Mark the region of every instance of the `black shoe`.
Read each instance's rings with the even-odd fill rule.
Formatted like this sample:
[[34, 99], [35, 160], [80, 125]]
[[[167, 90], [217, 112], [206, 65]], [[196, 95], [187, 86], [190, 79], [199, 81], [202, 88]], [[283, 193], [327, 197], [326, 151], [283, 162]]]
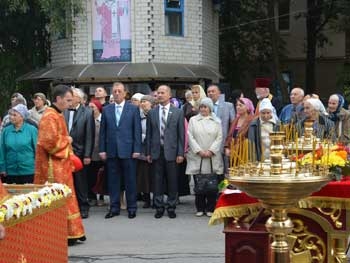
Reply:
[[164, 210], [157, 210], [154, 216], [154, 217], [158, 219], [162, 217], [164, 214]]
[[79, 213], [81, 213], [81, 217], [84, 219], [88, 218], [89, 217], [89, 213], [88, 210], [84, 210]]
[[86, 236], [85, 235], [79, 238], [77, 239], [80, 241], [86, 241]]
[[77, 243], [77, 239], [75, 238], [72, 238], [68, 239], [68, 246], [72, 246], [76, 244]]
[[118, 212], [113, 212], [112, 211], [108, 212], [105, 216], [105, 219], [107, 219], [111, 218], [115, 216], [119, 216], [121, 214]]
[[176, 218], [176, 213], [173, 211], [168, 211], [168, 217], [172, 219]]
[[136, 216], [136, 212], [128, 212], [128, 218], [131, 219], [135, 218]]

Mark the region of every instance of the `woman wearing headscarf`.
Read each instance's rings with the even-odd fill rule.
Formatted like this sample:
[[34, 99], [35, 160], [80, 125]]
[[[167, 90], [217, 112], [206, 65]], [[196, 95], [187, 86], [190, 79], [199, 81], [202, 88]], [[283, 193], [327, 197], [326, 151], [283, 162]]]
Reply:
[[142, 148], [140, 156], [137, 159], [136, 165], [137, 175], [137, 191], [141, 196], [141, 198], [144, 202], [143, 208], [151, 208], [151, 198], [150, 193], [152, 192], [151, 169], [151, 164], [147, 162], [147, 159], [145, 154], [146, 148], [146, 142], [147, 116], [148, 112], [154, 107], [156, 101], [154, 97], [150, 95], [145, 95], [141, 97], [140, 110], [141, 123], [142, 137]]
[[[190, 119], [188, 130], [189, 140], [189, 150], [187, 156], [187, 161], [186, 174], [200, 176], [199, 173], [205, 174], [214, 173], [218, 175], [223, 174], [223, 161], [220, 150], [222, 139], [222, 133], [221, 122], [213, 113], [213, 103], [210, 98], [203, 98], [199, 104], [199, 114]], [[196, 216], [203, 216], [205, 212], [207, 216], [210, 217], [215, 207], [217, 193], [209, 193], [205, 194], [195, 194], [195, 203], [197, 211]], [[201, 171], [200, 170], [201, 161], [202, 162]]]
[[193, 85], [191, 88], [192, 95], [192, 99], [191, 103], [193, 107], [193, 111], [196, 111], [197, 114], [199, 110], [199, 106], [202, 99], [207, 97], [205, 92], [202, 86], [200, 85]]
[[31, 183], [33, 182], [35, 166], [35, 153], [37, 141], [37, 128], [25, 122], [25, 119], [28, 118], [29, 114], [27, 107], [23, 104], [18, 104], [9, 111], [9, 115], [11, 124], [5, 127], [2, 132], [0, 144], [0, 172], [4, 177], [6, 183], [13, 183], [20, 184]]
[[329, 97], [328, 104], [328, 109], [327, 109], [329, 116], [330, 119], [334, 122], [335, 126], [335, 133], [337, 140], [338, 141], [346, 145], [350, 144], [350, 112], [346, 110], [343, 108], [344, 104], [344, 100], [345, 101], [343, 96], [339, 94], [334, 94]]
[[255, 110], [253, 104], [251, 100], [247, 98], [239, 98], [236, 104], [236, 117], [231, 123], [230, 127], [229, 132], [225, 140], [225, 155], [228, 156], [230, 155], [231, 144], [233, 139], [235, 139], [235, 143], [238, 143], [238, 139], [242, 138], [246, 138], [250, 122], [254, 119], [254, 112]]
[[270, 100], [268, 98], [264, 98], [260, 103], [259, 112], [259, 117], [251, 122], [249, 126], [248, 133], [248, 137], [249, 141], [253, 144], [254, 151], [250, 155], [252, 159], [251, 161], [264, 161], [264, 159], [268, 159], [270, 156], [270, 139], [269, 134], [272, 132], [278, 131], [280, 127], [280, 122], [276, 114], [276, 111]]
[[[97, 189], [94, 189], [97, 181], [99, 169], [103, 167], [105, 163], [101, 159], [99, 155], [99, 136], [101, 117], [102, 109], [103, 107], [101, 103], [98, 99], [92, 99], [89, 103], [89, 107], [92, 109], [94, 118], [95, 126], [95, 131], [94, 144], [93, 151], [91, 157], [91, 162], [88, 166], [87, 172], [88, 180], [88, 200], [90, 205], [92, 206], [96, 205], [100, 206], [104, 205], [104, 197], [105, 189], [100, 189], [99, 188], [100, 192], [96, 192]], [[97, 194], [99, 194], [99, 199], [97, 199]]]
[[313, 130], [314, 135], [318, 138], [323, 139], [329, 138], [331, 139], [335, 139], [334, 128], [334, 122], [327, 117], [327, 113], [324, 108], [324, 106], [320, 100], [316, 98], [309, 98], [304, 101], [304, 114], [305, 114], [304, 118], [300, 120], [297, 124], [297, 128], [299, 136], [304, 135], [304, 123], [307, 121], [312, 122]]

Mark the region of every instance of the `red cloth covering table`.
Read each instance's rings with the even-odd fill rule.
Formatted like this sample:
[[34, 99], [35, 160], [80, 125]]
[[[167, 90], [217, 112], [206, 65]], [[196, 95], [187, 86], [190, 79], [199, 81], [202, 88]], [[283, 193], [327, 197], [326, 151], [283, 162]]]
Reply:
[[[310, 262], [348, 262], [345, 253], [348, 238], [350, 231], [350, 181], [330, 182], [318, 192], [313, 193], [310, 197], [300, 200], [298, 204], [299, 208], [291, 209], [288, 213], [293, 222], [294, 226], [293, 232], [290, 234], [291, 252], [291, 263]], [[261, 245], [257, 242], [259, 238], [264, 238], [265, 242], [269, 243], [268, 239], [263, 235], [265, 219], [253, 227], [250, 225], [255, 219], [262, 207], [258, 200], [238, 191], [225, 191], [219, 198], [214, 212], [209, 222], [210, 225], [226, 222], [225, 223], [226, 244], [226, 263], [237, 262], [247, 262], [246, 257], [236, 254], [243, 250], [240, 244], [244, 243], [245, 248], [249, 247], [249, 251], [254, 251], [253, 255], [261, 254], [255, 262], [269, 262], [269, 253]], [[265, 213], [265, 218], [269, 217]]]
[[34, 209], [32, 214], [20, 217], [19, 219], [13, 218], [6, 220], [2, 223], [5, 227], [6, 231], [5, 239], [0, 240], [0, 263], [21, 263], [64, 263], [68, 262], [67, 234], [67, 217], [66, 198], [55, 201], [53, 201], [49, 207], [43, 207]]
[[[217, 202], [216, 208], [209, 222], [210, 225], [218, 224], [223, 222], [225, 218], [230, 218], [237, 217], [248, 211], [259, 210], [261, 205], [257, 199], [249, 196], [245, 192], [231, 191], [221, 194]], [[310, 208], [318, 204], [322, 204], [323, 207], [329, 207], [350, 210], [350, 180], [345, 181], [333, 181], [329, 183], [319, 191], [314, 193], [309, 197], [300, 201], [298, 206], [301, 208]]]

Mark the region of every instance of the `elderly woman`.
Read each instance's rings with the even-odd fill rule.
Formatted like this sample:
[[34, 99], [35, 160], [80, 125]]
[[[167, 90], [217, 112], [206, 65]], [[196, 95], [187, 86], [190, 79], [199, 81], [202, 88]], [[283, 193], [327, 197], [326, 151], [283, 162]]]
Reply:
[[35, 153], [37, 141], [37, 128], [29, 124], [24, 121], [29, 115], [27, 107], [22, 104], [18, 104], [9, 111], [10, 120], [11, 124], [3, 129], [1, 136], [0, 149], [0, 172], [5, 178], [5, 182], [8, 183], [24, 184], [33, 182], [35, 163]]
[[[88, 199], [89, 205], [93, 206], [97, 205], [100, 206], [104, 205], [104, 195], [105, 191], [96, 192], [99, 194], [99, 198], [97, 201], [97, 196], [95, 192], [93, 188], [95, 187], [97, 181], [97, 177], [99, 169], [103, 167], [105, 163], [101, 159], [99, 155], [99, 136], [101, 117], [102, 109], [103, 107], [99, 100], [93, 98], [89, 103], [89, 107], [92, 109], [94, 118], [95, 126], [95, 131], [94, 144], [93, 151], [91, 157], [91, 161], [87, 168], [88, 190]], [[106, 190], [104, 189], [98, 189], [99, 190]]]
[[270, 142], [269, 135], [271, 132], [278, 131], [280, 126], [280, 122], [276, 115], [276, 111], [271, 102], [268, 98], [264, 98], [260, 103], [259, 112], [259, 117], [251, 122], [249, 126], [248, 133], [248, 138], [250, 142], [253, 146], [254, 152], [250, 154], [252, 161], [264, 161], [264, 159], [268, 159], [270, 156]]
[[340, 142], [346, 145], [350, 144], [350, 112], [346, 110], [343, 108], [344, 104], [344, 97], [339, 94], [334, 94], [329, 97], [328, 103], [328, 107], [327, 111], [329, 115], [329, 118], [334, 122], [335, 126], [335, 134], [338, 142]]
[[[222, 132], [220, 120], [213, 113], [213, 102], [208, 98], [203, 98], [199, 104], [199, 114], [190, 119], [188, 130], [189, 140], [189, 151], [187, 155], [187, 161], [186, 174], [200, 176], [199, 174], [205, 174], [214, 173], [218, 175], [223, 174], [223, 161], [220, 150], [222, 139]], [[195, 203], [197, 211], [196, 216], [202, 216], [205, 214], [210, 217], [215, 207], [217, 193], [209, 193], [207, 194], [195, 194]], [[201, 171], [200, 170], [201, 161], [202, 162]]]
[[192, 118], [192, 109], [193, 107], [191, 103], [192, 99], [192, 92], [191, 90], [187, 90], [185, 93], [185, 96], [186, 102], [183, 104], [182, 109], [184, 111], [184, 115], [187, 120], [188, 122], [191, 116]]
[[151, 208], [151, 198], [150, 194], [152, 189], [151, 188], [151, 175], [150, 171], [151, 167], [151, 164], [147, 162], [147, 159], [145, 155], [146, 147], [146, 140], [147, 116], [148, 112], [152, 109], [156, 102], [154, 97], [150, 95], [143, 95], [140, 100], [140, 115], [141, 119], [142, 141], [142, 151], [140, 155], [137, 159], [136, 167], [137, 171], [136, 170], [137, 178], [137, 192], [142, 195], [142, 198], [144, 202], [143, 208]]
[[327, 113], [324, 109], [324, 106], [320, 100], [316, 98], [309, 98], [304, 101], [304, 111], [305, 117], [297, 123], [297, 128], [299, 135], [304, 135], [304, 123], [307, 121], [313, 123], [313, 131], [317, 138], [323, 139], [328, 138], [335, 139], [334, 128], [334, 122], [328, 118]]
[[231, 123], [230, 127], [229, 132], [225, 140], [225, 155], [228, 156], [230, 155], [231, 143], [233, 139], [246, 138], [250, 122], [253, 120], [254, 116], [254, 108], [253, 104], [251, 100], [247, 98], [239, 98], [236, 104], [237, 114], [236, 112], [236, 117]]
[[39, 93], [34, 94], [33, 99], [34, 106], [33, 108], [29, 110], [29, 118], [37, 124], [38, 124], [43, 114], [47, 108], [47, 100], [45, 94], [39, 92]]

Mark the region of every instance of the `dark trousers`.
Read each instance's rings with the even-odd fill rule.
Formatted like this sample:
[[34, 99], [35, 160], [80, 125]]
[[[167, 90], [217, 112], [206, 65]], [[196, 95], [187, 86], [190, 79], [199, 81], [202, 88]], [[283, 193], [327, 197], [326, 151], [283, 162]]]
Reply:
[[130, 212], [136, 212], [137, 208], [137, 201], [136, 194], [137, 196], [136, 187], [136, 163], [134, 159], [130, 158], [126, 159], [114, 158], [107, 158], [107, 169], [108, 185], [108, 189], [110, 197], [110, 211], [114, 213], [120, 212], [120, 201], [121, 183], [121, 179], [123, 179], [125, 186], [127, 205], [127, 210]]
[[91, 161], [90, 165], [88, 167], [88, 171], [87, 175], [88, 181], [88, 198], [91, 200], [97, 200], [96, 194], [92, 191], [92, 189], [95, 185], [97, 180], [97, 175], [100, 168], [103, 167], [104, 163], [105, 162], [99, 161]]
[[151, 165], [146, 161], [142, 160], [138, 160], [136, 161], [137, 173], [137, 191], [138, 193], [149, 194], [151, 191], [152, 193], [151, 186], [152, 184], [150, 171]]
[[88, 185], [87, 172], [88, 166], [84, 165], [83, 169], [77, 172], [73, 173], [74, 181], [74, 185], [78, 202], [80, 210], [81, 211], [85, 211], [89, 210], [88, 197]]
[[[154, 204], [157, 210], [164, 210], [166, 207], [168, 211], [174, 211], [176, 208], [176, 204], [178, 196], [178, 186], [177, 169], [177, 165], [175, 161], [165, 161], [164, 154], [161, 150], [160, 158], [152, 161], [153, 165], [154, 181], [153, 179], [154, 189]], [[166, 203], [164, 203], [164, 195], [165, 191], [168, 196]]]
[[33, 183], [34, 175], [24, 175], [18, 176], [7, 175], [7, 176], [2, 178], [4, 178], [4, 183], [11, 184], [31, 184]]
[[196, 194], [195, 197], [195, 202], [196, 208], [198, 212], [213, 212], [215, 208], [216, 202], [217, 193], [212, 193], [210, 194]]

